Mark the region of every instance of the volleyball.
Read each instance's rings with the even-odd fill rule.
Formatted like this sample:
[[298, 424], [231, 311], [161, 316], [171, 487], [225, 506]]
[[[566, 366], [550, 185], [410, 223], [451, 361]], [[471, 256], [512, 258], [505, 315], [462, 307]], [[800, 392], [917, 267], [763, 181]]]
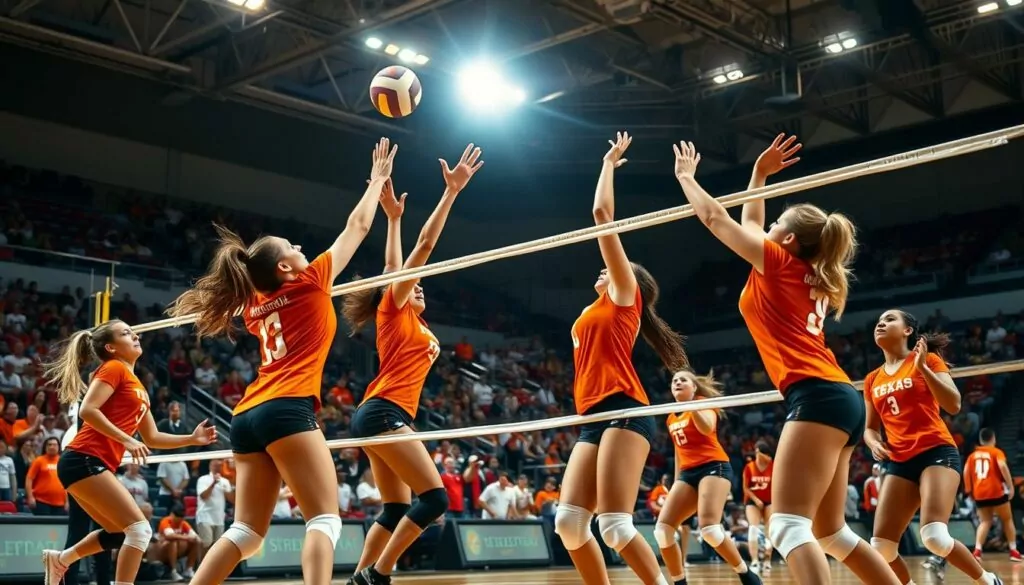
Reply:
[[405, 67], [395, 65], [386, 68], [377, 73], [370, 85], [370, 95], [374, 108], [381, 114], [390, 118], [402, 118], [411, 114], [419, 104], [422, 96], [422, 89], [420, 81], [413, 71]]

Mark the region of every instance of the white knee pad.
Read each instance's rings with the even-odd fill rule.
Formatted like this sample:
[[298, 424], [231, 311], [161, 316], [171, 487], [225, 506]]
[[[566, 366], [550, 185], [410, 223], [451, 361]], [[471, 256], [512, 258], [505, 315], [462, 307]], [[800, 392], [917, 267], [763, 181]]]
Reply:
[[257, 533], [252, 527], [240, 522], [236, 521], [223, 533], [222, 537], [234, 544], [241, 554], [241, 560], [245, 560], [257, 554], [262, 547], [264, 538]]
[[756, 545], [759, 543], [760, 529], [756, 526], [750, 526], [748, 529], [748, 542]]
[[659, 522], [654, 526], [654, 537], [660, 549], [671, 548], [676, 542], [676, 531], [670, 524]]
[[920, 534], [923, 543], [926, 549], [933, 554], [941, 558], [946, 558], [953, 549], [955, 545], [955, 541], [949, 534], [948, 527], [945, 523], [937, 522], [933, 522], [921, 527]]
[[342, 522], [338, 514], [323, 514], [313, 518], [306, 522], [306, 532], [318, 531], [328, 536], [332, 544], [332, 548], [336, 546], [337, 542], [340, 538], [342, 527]]
[[152, 527], [148, 521], [141, 521], [128, 525], [124, 530], [125, 537], [123, 545], [132, 547], [145, 552], [149, 546], [153, 535]]
[[815, 541], [812, 531], [812, 519], [790, 514], [777, 513], [772, 515], [769, 530], [769, 537], [775, 548], [784, 560], [795, 548]]
[[593, 536], [591, 529], [591, 523], [593, 516], [592, 512], [583, 508], [567, 504], [558, 504], [555, 516], [555, 533], [558, 534], [567, 551], [577, 550], [586, 544]]
[[898, 543], [887, 539], [882, 538], [872, 537], [870, 543], [873, 548], [878, 551], [885, 561], [887, 563], [892, 563], [898, 556]]
[[705, 526], [700, 529], [702, 539], [713, 548], [717, 548], [726, 538], [726, 534], [722, 525], [720, 524], [715, 524], [713, 525]]
[[847, 525], [844, 524], [843, 528], [834, 534], [818, 540], [819, 545], [826, 554], [835, 558], [841, 562], [845, 560], [853, 551], [861, 541], [860, 537]]
[[603, 540], [609, 547], [618, 552], [625, 548], [633, 538], [638, 534], [633, 522], [632, 514], [626, 513], [605, 513], [598, 515], [598, 524], [601, 536]]

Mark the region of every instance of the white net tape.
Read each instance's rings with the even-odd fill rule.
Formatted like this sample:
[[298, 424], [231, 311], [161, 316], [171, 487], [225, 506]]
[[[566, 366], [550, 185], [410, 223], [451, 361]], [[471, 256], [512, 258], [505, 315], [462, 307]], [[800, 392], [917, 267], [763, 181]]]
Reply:
[[[732, 408], [781, 401], [783, 397], [776, 390], [742, 395], [725, 396], [693, 403], [670, 403], [585, 415], [573, 415], [540, 420], [382, 436], [360, 439], [328, 440], [329, 447], [333, 449], [413, 441], [433, 441], [549, 429], [623, 418], [659, 415], [712, 408]], [[778, 197], [855, 178], [887, 172], [1005, 145], [1010, 140], [1024, 135], [1024, 124], [1008, 128], [857, 164], [784, 182], [768, 187], [726, 195], [717, 199], [727, 208], [754, 201]], [[645, 228], [693, 216], [693, 206], [684, 205], [570, 232], [378, 276], [336, 286], [331, 291], [332, 297], [402, 281], [445, 273], [501, 259], [559, 247], [608, 235]], [[1007, 362], [959, 368], [950, 371], [955, 378], [1024, 370], [1024, 359]], [[229, 450], [199, 453], [155, 455], [147, 459], [149, 463], [219, 459], [232, 456]], [[132, 327], [138, 333], [195, 323], [195, 314], [142, 324]]]
[[[700, 410], [733, 408], [782, 401], [782, 395], [776, 390], [746, 394], [726, 396], [684, 403], [675, 402], [583, 415], [571, 415], [538, 420], [400, 434], [354, 439], [340, 439], [327, 441], [329, 448], [336, 449], [415, 441], [436, 441], [515, 433], [520, 433], [575, 426], [600, 421], [648, 416], [654, 416]], [[990, 375], [1024, 370], [1024, 359], [1004, 362], [957, 368], [950, 370], [951, 377], [960, 378], [986, 374]], [[220, 459], [229, 458], [233, 454], [228, 450], [206, 452], [158, 455], [147, 458], [147, 463]], [[858, 388], [862, 388], [863, 380], [855, 383]], [[124, 463], [131, 463], [130, 457], [125, 457]]]

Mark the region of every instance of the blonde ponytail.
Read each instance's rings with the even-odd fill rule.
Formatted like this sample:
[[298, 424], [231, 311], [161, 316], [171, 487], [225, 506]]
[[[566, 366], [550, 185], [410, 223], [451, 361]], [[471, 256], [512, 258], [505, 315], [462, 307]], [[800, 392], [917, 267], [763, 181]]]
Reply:
[[73, 404], [77, 402], [87, 388], [82, 378], [82, 368], [90, 364], [98, 358], [93, 348], [93, 333], [88, 330], [75, 332], [62, 346], [54, 349], [51, 360], [44, 364], [44, 376], [56, 390], [61, 404]]
[[830, 305], [835, 312], [835, 319], [839, 320], [844, 312], [849, 292], [849, 282], [852, 277], [852, 272], [849, 268], [853, 261], [856, 253], [856, 227], [845, 215], [838, 213], [831, 213], [827, 217], [821, 233], [818, 257], [813, 261], [819, 281], [818, 288], [826, 293]]

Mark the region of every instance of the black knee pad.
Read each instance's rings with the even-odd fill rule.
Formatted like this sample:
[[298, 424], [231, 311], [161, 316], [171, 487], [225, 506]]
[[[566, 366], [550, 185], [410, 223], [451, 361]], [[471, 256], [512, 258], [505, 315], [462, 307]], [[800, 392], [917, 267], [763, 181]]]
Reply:
[[449, 506], [449, 499], [445, 488], [435, 488], [419, 495], [417, 503], [408, 511], [407, 515], [416, 525], [423, 529], [427, 527], [435, 520], [444, 514], [447, 510]]
[[375, 521], [390, 532], [393, 532], [402, 518], [406, 515], [410, 508], [410, 504], [400, 503], [384, 503], [382, 511]]
[[111, 533], [104, 530], [99, 532], [98, 540], [103, 550], [115, 550], [121, 548], [125, 539], [125, 533], [123, 532]]

